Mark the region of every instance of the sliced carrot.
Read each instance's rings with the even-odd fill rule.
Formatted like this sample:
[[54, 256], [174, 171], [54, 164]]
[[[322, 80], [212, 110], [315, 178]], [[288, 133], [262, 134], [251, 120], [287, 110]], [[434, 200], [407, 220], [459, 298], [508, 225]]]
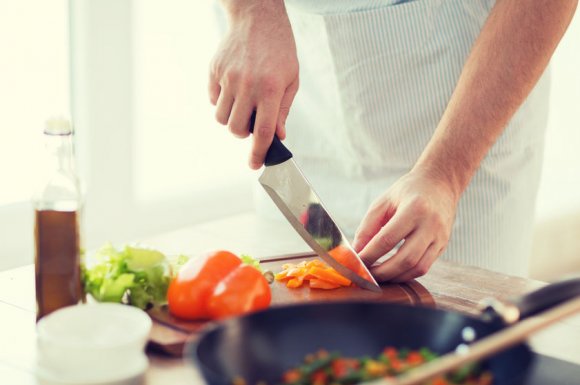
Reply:
[[317, 259], [312, 259], [314, 260], [308, 261], [305, 266], [309, 268], [317, 266], [318, 267], [327, 267], [325, 263]]
[[327, 290], [334, 289], [341, 287], [342, 286], [338, 284], [333, 282], [329, 282], [321, 279], [314, 278], [309, 281], [310, 288], [315, 289], [323, 289]]
[[276, 281], [286, 282], [286, 286], [290, 288], [296, 288], [301, 287], [305, 283], [312, 288], [321, 289], [333, 289], [342, 286], [349, 286], [352, 282], [341, 275], [335, 270], [319, 259], [303, 260], [297, 264], [287, 263], [282, 266], [283, 270], [275, 275]]
[[309, 274], [321, 279], [331, 282], [336, 283], [342, 286], [349, 286], [351, 283], [351, 281], [341, 275], [332, 268], [326, 268], [326, 269], [318, 267], [313, 267], [309, 269]]
[[291, 279], [286, 284], [288, 288], [297, 288], [303, 285], [303, 278], [301, 277], [295, 277]]
[[285, 270], [279, 273], [275, 274], [275, 280], [278, 281], [282, 281], [290, 279], [291, 277], [288, 276], [288, 272], [289, 271]]
[[370, 275], [365, 268], [361, 263], [354, 252], [349, 248], [343, 245], [340, 245], [329, 251], [329, 254], [336, 260], [343, 265], [359, 275], [369, 280], [371, 279]]
[[303, 260], [305, 261], [302, 261], [295, 266], [297, 267], [306, 267], [306, 266], [308, 262], [309, 261]]
[[287, 275], [291, 277], [302, 277], [307, 274], [305, 273], [307, 272], [305, 267], [297, 267], [299, 266], [292, 268], [287, 271]]

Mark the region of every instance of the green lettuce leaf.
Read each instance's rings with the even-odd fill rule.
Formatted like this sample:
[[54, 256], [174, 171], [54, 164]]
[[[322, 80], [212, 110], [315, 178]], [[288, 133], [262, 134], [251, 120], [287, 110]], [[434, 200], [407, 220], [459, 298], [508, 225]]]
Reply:
[[242, 261], [242, 263], [249, 265], [255, 268], [262, 273], [263, 273], [263, 269], [261, 268], [259, 260], [256, 259], [248, 255], [243, 254], [239, 257]]
[[94, 297], [97, 301], [106, 302], [125, 302], [143, 309], [152, 306], [166, 303], [166, 293], [171, 278], [169, 264], [164, 254], [156, 250], [133, 246], [127, 246], [119, 250], [109, 243], [98, 250], [94, 255], [90, 264], [85, 264], [82, 269], [85, 292]]

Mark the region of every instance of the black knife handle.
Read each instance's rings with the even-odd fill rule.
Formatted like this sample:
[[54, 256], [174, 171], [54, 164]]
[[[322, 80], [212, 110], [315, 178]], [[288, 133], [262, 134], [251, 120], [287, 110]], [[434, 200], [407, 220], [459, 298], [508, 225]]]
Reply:
[[[273, 166], [284, 162], [287, 160], [292, 158], [293, 154], [289, 151], [275, 134], [272, 142], [266, 154], [264, 165], [267, 166]], [[253, 133], [256, 115], [253, 111], [250, 121], [250, 133]]]
[[515, 323], [526, 318], [534, 316], [580, 296], [580, 277], [573, 277], [550, 284], [532, 292], [506, 302], [492, 299], [485, 301], [486, 306], [482, 312], [482, 319], [490, 321], [495, 321], [499, 320], [507, 324]]
[[548, 285], [521, 297], [512, 300], [512, 302], [519, 310], [521, 319], [527, 318], [547, 310], [576, 297], [580, 297], [580, 277], [573, 277], [564, 279]]

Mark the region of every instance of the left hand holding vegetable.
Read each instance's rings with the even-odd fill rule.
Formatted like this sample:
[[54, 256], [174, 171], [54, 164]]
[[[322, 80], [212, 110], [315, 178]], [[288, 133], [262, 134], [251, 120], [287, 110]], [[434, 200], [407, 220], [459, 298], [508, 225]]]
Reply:
[[438, 256], [442, 254], [449, 240], [459, 197], [443, 182], [420, 170], [413, 170], [401, 178], [383, 195], [372, 204], [357, 231], [353, 246], [365, 263], [369, 266], [388, 253], [402, 241], [404, 242], [394, 255], [379, 265], [370, 267], [371, 272], [379, 281], [404, 282], [425, 275]]

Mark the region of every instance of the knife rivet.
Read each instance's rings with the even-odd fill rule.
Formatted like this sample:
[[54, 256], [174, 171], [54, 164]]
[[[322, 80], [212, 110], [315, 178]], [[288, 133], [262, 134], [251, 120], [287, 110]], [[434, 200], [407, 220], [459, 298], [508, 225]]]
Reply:
[[462, 339], [466, 342], [473, 342], [476, 338], [476, 334], [475, 330], [471, 327], [466, 327], [462, 329]]

